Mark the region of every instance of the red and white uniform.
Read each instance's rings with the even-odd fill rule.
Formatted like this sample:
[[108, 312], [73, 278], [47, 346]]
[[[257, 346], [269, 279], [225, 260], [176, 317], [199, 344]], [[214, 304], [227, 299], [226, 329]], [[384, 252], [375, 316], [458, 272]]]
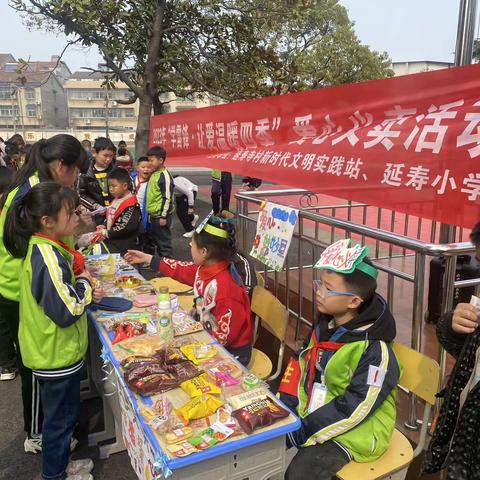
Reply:
[[230, 262], [221, 262], [208, 266], [199, 266], [191, 262], [178, 261], [171, 259], [154, 257], [151, 266], [165, 275], [185, 284], [193, 286], [197, 311], [204, 326], [219, 342], [227, 348], [237, 349], [252, 344], [253, 338], [253, 323], [251, 319], [250, 302], [244, 286], [236, 283], [230, 272]]

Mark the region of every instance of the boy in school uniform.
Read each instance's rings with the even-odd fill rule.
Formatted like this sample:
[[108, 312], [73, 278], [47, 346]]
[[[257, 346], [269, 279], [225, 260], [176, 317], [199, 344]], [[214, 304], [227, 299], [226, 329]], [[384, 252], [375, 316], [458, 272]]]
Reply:
[[[94, 160], [85, 174], [80, 175], [78, 187], [81, 203], [88, 208], [93, 211], [103, 207], [109, 206], [112, 199], [108, 189], [108, 175], [113, 169], [113, 160], [115, 153], [115, 147], [109, 138], [99, 137], [94, 141], [93, 154]], [[100, 215], [95, 215], [95, 221], [98, 225], [103, 221], [105, 217]]]
[[148, 184], [146, 195], [146, 204], [151, 230], [151, 235], [161, 257], [172, 257], [172, 241], [170, 228], [172, 221], [172, 217], [174, 210], [173, 195], [174, 185], [173, 178], [165, 166], [166, 153], [165, 149], [160, 146], [153, 146], [147, 151], [147, 155], [151, 164], [153, 172]]
[[348, 461], [368, 462], [379, 458], [388, 447], [396, 420], [396, 386], [400, 376], [400, 368], [390, 345], [396, 334], [395, 321], [384, 299], [376, 293], [378, 272], [366, 256], [368, 249], [359, 245], [349, 248], [350, 239], [335, 242], [323, 252], [315, 267], [320, 269], [320, 278], [316, 283], [316, 306], [320, 314], [303, 347], [296, 356], [291, 358], [279, 388], [282, 400], [301, 417], [301, 428], [287, 435], [287, 445], [299, 448], [284, 477], [288, 480], [314, 478], [318, 480], [331, 479]]
[[106, 215], [106, 228], [101, 229], [102, 235], [105, 244], [109, 251], [124, 254], [130, 249], [135, 248], [138, 242], [138, 236], [143, 230], [141, 215], [141, 211], [136, 197], [131, 191], [133, 187], [129, 174], [123, 167], [117, 167], [108, 175], [108, 184], [110, 193], [113, 199]]

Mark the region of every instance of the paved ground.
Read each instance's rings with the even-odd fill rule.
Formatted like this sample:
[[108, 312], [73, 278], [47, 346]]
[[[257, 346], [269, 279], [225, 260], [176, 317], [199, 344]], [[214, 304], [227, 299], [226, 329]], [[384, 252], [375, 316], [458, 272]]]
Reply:
[[[23, 450], [24, 437], [21, 404], [20, 379], [18, 378], [13, 381], [5, 382], [0, 382], [0, 480], [37, 480], [41, 467], [41, 459], [40, 455], [25, 454]], [[95, 463], [94, 475], [96, 480], [136, 480], [136, 476], [131, 468], [129, 459], [126, 452], [115, 454], [106, 460], [98, 460], [98, 448], [87, 448], [87, 430], [101, 430], [100, 417], [100, 403], [98, 399], [84, 401], [77, 437], [81, 441], [74, 458], [80, 458], [89, 457], [94, 459]], [[172, 229], [174, 241], [173, 243], [174, 253], [177, 258], [186, 260], [191, 259], [189, 245], [190, 240], [182, 237], [184, 231], [179, 221], [175, 218]], [[197, 212], [202, 219], [212, 209], [207, 195], [201, 195], [196, 207]], [[193, 182], [203, 183], [205, 189], [209, 180], [207, 175], [191, 177]]]

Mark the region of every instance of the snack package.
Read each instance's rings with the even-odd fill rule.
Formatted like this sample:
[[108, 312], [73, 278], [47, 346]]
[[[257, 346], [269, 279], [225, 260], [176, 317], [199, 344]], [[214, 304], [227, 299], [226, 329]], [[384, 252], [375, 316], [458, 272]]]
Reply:
[[182, 443], [173, 444], [167, 446], [168, 451], [173, 455], [177, 457], [184, 457], [196, 452], [197, 450], [190, 443], [186, 442], [182, 442]]
[[251, 390], [261, 385], [262, 381], [255, 376], [255, 375], [251, 373], [247, 375], [242, 379], [242, 388], [245, 390]]
[[161, 373], [153, 374], [137, 380], [128, 384], [131, 390], [143, 396], [149, 396], [158, 393], [162, 393], [177, 387], [179, 382], [170, 374], [165, 372], [166, 373]]
[[200, 322], [195, 321], [195, 320], [184, 312], [176, 311], [172, 314], [172, 321], [174, 328], [175, 336], [179, 336], [188, 334], [203, 330], [203, 327]]
[[270, 398], [266, 398], [241, 408], [233, 412], [232, 415], [237, 421], [246, 434], [250, 434], [257, 429], [271, 425], [277, 421], [286, 417], [289, 415], [289, 411], [276, 404]]
[[152, 408], [159, 415], [169, 415], [172, 411], [173, 407], [170, 401], [167, 397], [166, 395], [161, 395], [155, 402]]
[[216, 346], [212, 345], [208, 345], [204, 343], [201, 342], [197, 343], [193, 343], [180, 347], [180, 349], [185, 356], [196, 365], [203, 361], [211, 358], [215, 356], [217, 352]]
[[231, 406], [232, 406], [234, 410], [237, 410], [252, 403], [263, 400], [267, 398], [267, 394], [265, 390], [261, 389], [255, 389], [257, 390], [246, 391], [234, 396], [230, 397], [228, 401]]
[[141, 294], [136, 296], [133, 303], [133, 306], [143, 308], [147, 307], [158, 304], [157, 303], [157, 295]]
[[185, 424], [188, 424], [190, 420], [193, 420], [209, 416], [215, 413], [218, 409], [220, 407], [224, 405], [223, 401], [211, 395], [203, 395], [194, 398], [180, 408], [176, 410], [177, 415], [183, 420]]
[[170, 373], [176, 378], [179, 383], [182, 383], [194, 378], [204, 373], [196, 367], [189, 361], [184, 361], [174, 364], [168, 365], [166, 366], [169, 373]]
[[182, 353], [175, 347], [168, 346], [163, 348], [159, 349], [155, 352], [154, 356], [157, 357], [160, 363], [167, 364], [174, 364], [180, 362], [186, 361], [186, 359]]
[[230, 428], [234, 429], [236, 427], [236, 423], [232, 417], [232, 409], [230, 405], [226, 404], [218, 409], [216, 413], [216, 418], [217, 422], [225, 425]]
[[201, 396], [205, 394], [221, 394], [222, 392], [220, 388], [209, 381], [206, 372], [196, 377], [181, 383], [180, 386], [184, 392], [188, 394], [192, 398]]
[[153, 356], [156, 350], [157, 350], [164, 346], [165, 342], [161, 337], [156, 335], [144, 334], [136, 337], [127, 339], [123, 341], [119, 344], [114, 347], [114, 354], [116, 348], [124, 351], [132, 355], [136, 355]]
[[193, 432], [192, 428], [186, 426], [181, 428], [179, 427], [174, 428], [173, 430], [165, 435], [165, 439], [168, 444], [178, 443], [179, 442], [187, 439], [192, 436]]
[[152, 429], [161, 434], [166, 433], [171, 427], [174, 420], [167, 414], [159, 415], [155, 410], [150, 407], [141, 407], [140, 412], [143, 416], [146, 422]]
[[129, 384], [134, 383], [138, 380], [154, 374], [162, 374], [166, 373], [163, 367], [160, 363], [155, 363], [146, 363], [135, 366], [129, 369], [125, 372], [124, 377], [125, 381]]
[[128, 370], [136, 366], [143, 364], [154, 363], [158, 363], [158, 359], [156, 357], [150, 356], [130, 355], [122, 360], [120, 364], [123, 369]]
[[221, 373], [225, 373], [236, 379], [240, 378], [244, 373], [242, 369], [235, 363], [232, 360], [224, 359], [213, 358], [206, 361], [202, 362], [202, 367], [208, 370], [213, 369], [213, 368], [221, 372]]
[[239, 381], [232, 377], [230, 374], [222, 372], [215, 367], [213, 367], [209, 369], [210, 374], [215, 378], [215, 382], [217, 384], [215, 385], [228, 387], [233, 386], [239, 384]]

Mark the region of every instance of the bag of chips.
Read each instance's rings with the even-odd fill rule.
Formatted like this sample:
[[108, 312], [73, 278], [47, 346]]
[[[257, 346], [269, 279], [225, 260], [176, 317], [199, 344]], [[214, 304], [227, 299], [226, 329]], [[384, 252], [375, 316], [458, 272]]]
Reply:
[[204, 373], [196, 377], [186, 381], [180, 384], [180, 386], [184, 392], [188, 394], [191, 398], [201, 396], [205, 394], [221, 394], [221, 389], [216, 385], [210, 382], [206, 373]]
[[277, 421], [288, 416], [290, 412], [275, 403], [268, 397], [264, 399], [257, 401], [233, 412], [232, 415], [237, 421], [246, 434], [251, 434], [254, 430], [271, 425]]
[[163, 366], [158, 363], [152, 363], [145, 363], [133, 366], [125, 372], [124, 376], [125, 380], [128, 384], [133, 383], [142, 378], [144, 378], [150, 375], [168, 373], [164, 370]]
[[120, 365], [126, 370], [128, 370], [133, 367], [136, 366], [143, 364], [156, 363], [158, 363], [158, 359], [152, 356], [151, 356], [130, 355], [121, 361]]
[[196, 397], [180, 408], [176, 410], [177, 415], [182, 419], [184, 423], [188, 425], [189, 421], [209, 416], [215, 413], [218, 409], [220, 407], [224, 405], [223, 401], [209, 394]]
[[209, 359], [213, 357], [217, 354], [217, 350], [216, 346], [212, 345], [208, 345], [204, 343], [200, 342], [185, 345], [180, 348], [183, 354], [192, 362], [197, 365], [201, 362]]

